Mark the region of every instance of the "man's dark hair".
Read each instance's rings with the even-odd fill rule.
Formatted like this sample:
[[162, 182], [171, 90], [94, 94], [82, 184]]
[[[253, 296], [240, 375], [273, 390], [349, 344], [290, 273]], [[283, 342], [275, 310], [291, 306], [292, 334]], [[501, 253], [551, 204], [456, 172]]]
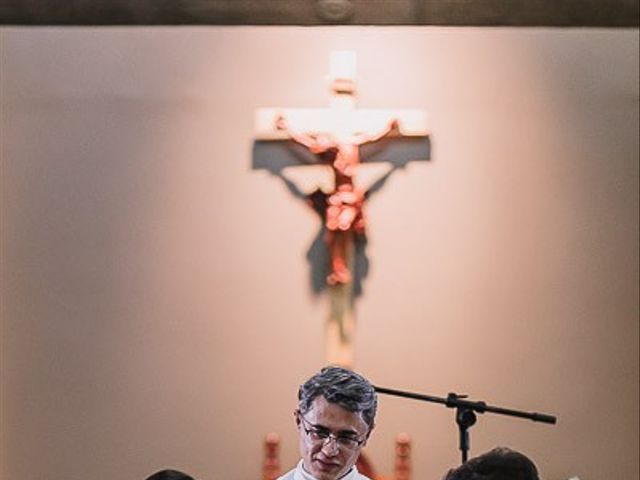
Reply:
[[190, 476], [177, 470], [165, 469], [166, 470], [159, 471], [153, 474], [145, 480], [195, 480]]
[[456, 469], [449, 472], [444, 480], [539, 480], [537, 469], [534, 463], [527, 457], [521, 453], [515, 451], [504, 447], [498, 447], [478, 457], [471, 459]]
[[362, 376], [350, 370], [335, 366], [330, 366], [323, 369], [300, 386], [298, 394], [300, 412], [304, 414], [309, 411], [315, 398], [322, 396], [330, 403], [335, 403], [349, 411], [361, 413], [363, 419], [369, 428], [373, 428], [377, 405], [377, 396], [373, 386]]

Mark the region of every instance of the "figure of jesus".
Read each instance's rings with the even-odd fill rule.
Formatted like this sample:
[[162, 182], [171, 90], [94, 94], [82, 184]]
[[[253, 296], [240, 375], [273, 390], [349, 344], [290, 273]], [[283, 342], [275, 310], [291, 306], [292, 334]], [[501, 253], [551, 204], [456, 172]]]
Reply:
[[340, 135], [329, 132], [295, 132], [290, 129], [285, 118], [280, 114], [275, 121], [275, 128], [287, 134], [291, 140], [305, 147], [323, 163], [331, 167], [334, 181], [333, 191], [329, 193], [316, 192], [313, 204], [321, 204], [324, 220], [327, 231], [325, 239], [331, 258], [331, 268], [327, 280], [328, 285], [345, 284], [352, 280], [348, 265], [348, 249], [354, 236], [364, 236], [366, 223], [363, 213], [363, 206], [366, 193], [355, 185], [355, 174], [360, 161], [360, 145], [375, 142], [390, 134], [398, 132], [398, 121], [394, 118], [380, 131], [373, 134], [367, 133], [359, 133]]

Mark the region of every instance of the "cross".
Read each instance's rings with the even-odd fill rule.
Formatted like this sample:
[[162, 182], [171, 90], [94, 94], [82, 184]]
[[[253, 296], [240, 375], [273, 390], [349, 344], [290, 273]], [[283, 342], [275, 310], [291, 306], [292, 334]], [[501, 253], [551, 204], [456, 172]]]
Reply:
[[[330, 106], [326, 109], [304, 109], [268, 108], [256, 110], [253, 168], [266, 168], [280, 176], [294, 195], [307, 201], [322, 218], [325, 245], [329, 255], [329, 272], [323, 280], [323, 286], [328, 289], [330, 300], [330, 314], [326, 325], [327, 363], [352, 367], [354, 360], [353, 344], [355, 330], [354, 299], [360, 279], [355, 269], [357, 247], [365, 240], [366, 222], [363, 207], [369, 196], [381, 187], [396, 167], [403, 167], [408, 161], [429, 159], [429, 142], [425, 112], [418, 110], [399, 109], [388, 110], [356, 109], [355, 54], [351, 52], [332, 52], [330, 64]], [[306, 165], [319, 165], [331, 174], [322, 186], [317, 181], [314, 192], [306, 192], [292, 179], [287, 177], [285, 167], [302, 163]], [[356, 178], [363, 161], [387, 161], [393, 166], [366, 189]], [[294, 149], [282, 149], [284, 143]]]

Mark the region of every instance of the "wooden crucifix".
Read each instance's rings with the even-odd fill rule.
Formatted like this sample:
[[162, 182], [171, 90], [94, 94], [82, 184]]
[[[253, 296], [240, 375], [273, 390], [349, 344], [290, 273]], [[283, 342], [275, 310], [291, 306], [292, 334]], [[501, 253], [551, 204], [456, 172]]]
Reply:
[[[354, 270], [356, 247], [365, 239], [366, 221], [363, 208], [370, 195], [379, 189], [396, 167], [401, 167], [411, 160], [427, 160], [429, 156], [429, 142], [425, 113], [418, 110], [384, 110], [356, 109], [355, 56], [352, 52], [333, 52], [331, 56], [331, 69], [329, 77], [331, 89], [330, 105], [329, 109], [293, 109], [279, 108], [261, 109], [256, 112], [256, 142], [254, 146], [253, 168], [265, 168], [280, 176], [293, 194], [306, 200], [322, 218], [324, 242], [329, 255], [327, 272], [322, 281], [330, 296], [330, 313], [326, 326], [327, 362], [352, 368], [354, 360], [353, 344], [355, 329], [354, 302], [354, 286], [359, 285], [358, 272]], [[284, 174], [285, 166], [299, 164], [322, 165], [330, 172], [330, 185], [318, 186], [311, 192], [305, 192]], [[357, 182], [356, 176], [363, 161], [389, 162], [393, 167], [366, 188]], [[280, 148], [284, 142], [295, 147], [288, 151]]]

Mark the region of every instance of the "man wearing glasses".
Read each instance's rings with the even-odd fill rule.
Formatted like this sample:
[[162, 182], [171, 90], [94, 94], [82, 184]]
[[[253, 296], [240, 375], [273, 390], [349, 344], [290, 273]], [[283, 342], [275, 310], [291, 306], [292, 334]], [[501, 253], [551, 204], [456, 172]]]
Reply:
[[361, 449], [365, 446], [373, 428], [377, 405], [377, 397], [373, 386], [363, 377], [349, 370], [338, 367], [326, 367], [303, 384], [298, 391], [299, 405], [294, 414], [299, 434], [299, 446], [302, 459], [296, 467], [278, 480], [370, 480], [358, 472], [355, 464]]

